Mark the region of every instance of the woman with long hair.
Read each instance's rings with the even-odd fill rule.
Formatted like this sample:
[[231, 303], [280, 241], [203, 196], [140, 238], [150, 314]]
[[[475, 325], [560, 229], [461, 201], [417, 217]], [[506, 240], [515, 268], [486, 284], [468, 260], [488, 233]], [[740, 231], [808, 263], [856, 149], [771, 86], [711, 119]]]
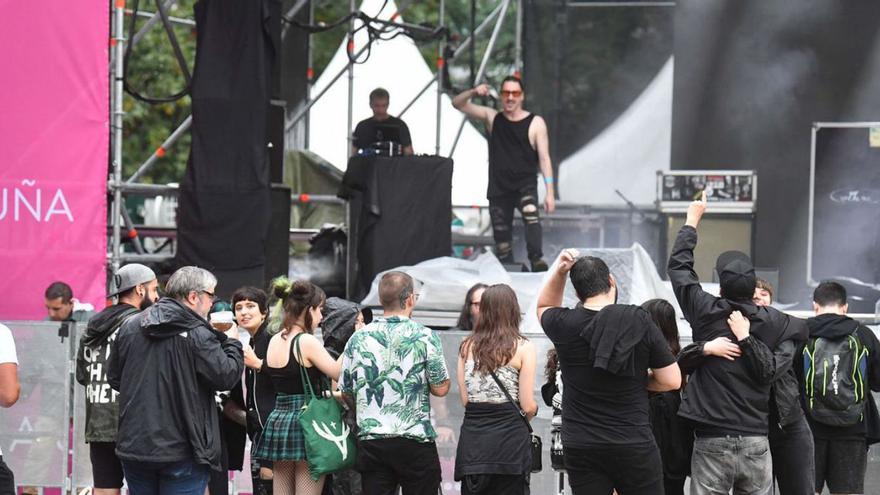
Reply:
[[[677, 416], [681, 401], [680, 390], [650, 394], [649, 413], [653, 433], [660, 451], [663, 469], [665, 493], [669, 495], [684, 495], [684, 481], [690, 473], [690, 461], [693, 442], [693, 435], [685, 421]], [[660, 329], [673, 355], [679, 355], [681, 348], [675, 310], [668, 301], [661, 299], [651, 299], [640, 306], [647, 311]]]
[[272, 337], [269, 343], [264, 370], [270, 376], [277, 395], [275, 409], [270, 413], [254, 456], [259, 459], [272, 461], [274, 466], [273, 492], [278, 493], [304, 495], [319, 495], [322, 491], [325, 476], [321, 476], [316, 482], [311, 479], [307, 466], [303, 433], [298, 423], [299, 414], [306, 401], [306, 386], [301, 379], [300, 366], [305, 368], [313, 385], [320, 382], [319, 372], [334, 380], [338, 380], [341, 368], [341, 362], [332, 358], [313, 334], [321, 321], [325, 295], [321, 289], [307, 281], [290, 281], [285, 278], [273, 280], [272, 288], [280, 309], [276, 314], [281, 318], [280, 331]]
[[[466, 495], [479, 495], [497, 494], [514, 495], [528, 493], [528, 474], [531, 466], [530, 435], [524, 419], [529, 420], [537, 413], [537, 404], [533, 395], [536, 360], [536, 351], [533, 344], [520, 334], [521, 313], [514, 291], [507, 285], [499, 284], [485, 288], [480, 301], [480, 314], [472, 333], [462, 342], [458, 356], [457, 377], [462, 402], [466, 409], [459, 439], [455, 469], [455, 479], [461, 481], [461, 494]], [[524, 412], [525, 418], [521, 417], [520, 410]]]
[[469, 331], [473, 330], [476, 320], [480, 313], [481, 297], [488, 285], [483, 283], [476, 283], [467, 291], [464, 304], [462, 308], [457, 322], [456, 329], [460, 330]]

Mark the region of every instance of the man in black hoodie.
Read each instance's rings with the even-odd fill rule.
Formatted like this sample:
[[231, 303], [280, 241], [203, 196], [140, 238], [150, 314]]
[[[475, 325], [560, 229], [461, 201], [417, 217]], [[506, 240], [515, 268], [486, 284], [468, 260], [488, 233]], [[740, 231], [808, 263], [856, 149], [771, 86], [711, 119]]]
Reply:
[[693, 421], [696, 435], [691, 468], [691, 493], [696, 495], [734, 492], [759, 495], [769, 494], [772, 489], [772, 466], [768, 438], [770, 384], [788, 370], [771, 350], [790, 340], [802, 340], [806, 335], [805, 323], [769, 307], [757, 307], [752, 300], [756, 284], [754, 269], [749, 256], [737, 251], [721, 253], [716, 263], [721, 289], [721, 298], [703, 291], [694, 268], [694, 252], [697, 242], [697, 227], [706, 207], [705, 192], [702, 200], [693, 202], [689, 207], [685, 224], [678, 233], [668, 264], [668, 274], [681, 309], [692, 328], [694, 342], [708, 342], [720, 337], [729, 339], [738, 345], [741, 355], [738, 359], [710, 356], [691, 375], [683, 392], [679, 415]]
[[[864, 489], [868, 444], [879, 442], [880, 419], [871, 391], [880, 391], [880, 344], [872, 331], [846, 315], [848, 309], [846, 289], [838, 283], [825, 281], [819, 284], [813, 295], [815, 316], [807, 320], [810, 339], [801, 349], [804, 366], [797, 368], [804, 404], [815, 441], [815, 493], [821, 493], [826, 483], [831, 494], [862, 494]], [[845, 370], [838, 373], [838, 368]]]
[[123, 484], [123, 471], [121, 463], [115, 453], [116, 445], [118, 411], [117, 392], [111, 389], [108, 379], [107, 367], [111, 344], [116, 338], [118, 329], [129, 318], [158, 301], [158, 282], [154, 272], [143, 264], [132, 263], [120, 268], [114, 276], [113, 291], [107, 297], [118, 297], [118, 302], [90, 318], [86, 330], [79, 343], [76, 361], [76, 381], [86, 388], [85, 398], [86, 406], [85, 440], [89, 445], [95, 495], [118, 495]]
[[[662, 333], [645, 310], [637, 306], [616, 304], [617, 285], [604, 261], [594, 257], [580, 257], [575, 250], [564, 250], [538, 296], [537, 315], [544, 331], [556, 348], [565, 389], [562, 398], [562, 438], [565, 465], [573, 495], [610, 495], [615, 488], [620, 495], [655, 495], [663, 493], [663, 476], [660, 455], [649, 421], [649, 400], [646, 390], [660, 392], [679, 389], [681, 382], [679, 369]], [[575, 308], [561, 308], [566, 276], [568, 272], [580, 302]]]
[[178, 269], [169, 279], [165, 290], [168, 295], [146, 310], [125, 322], [112, 345], [108, 378], [112, 387], [119, 392], [119, 417], [116, 453], [121, 460], [130, 491], [134, 495], [168, 493], [204, 493], [211, 469], [220, 470], [220, 453], [219, 423], [215, 408], [214, 395], [217, 390], [229, 390], [240, 380], [243, 370], [242, 346], [239, 341], [211, 328], [206, 319], [214, 298], [216, 278], [204, 269], [189, 266]]

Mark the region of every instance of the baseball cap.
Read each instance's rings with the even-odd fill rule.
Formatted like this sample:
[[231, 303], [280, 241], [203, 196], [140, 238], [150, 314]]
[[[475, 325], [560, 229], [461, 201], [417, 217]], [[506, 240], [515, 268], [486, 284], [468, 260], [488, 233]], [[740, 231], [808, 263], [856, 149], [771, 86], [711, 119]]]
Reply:
[[120, 268], [116, 273], [113, 278], [111, 291], [107, 297], [113, 297], [134, 287], [151, 281], [157, 278], [153, 270], [143, 264], [131, 263]]
[[752, 299], [756, 285], [756, 277], [753, 264], [749, 256], [742, 252], [738, 251], [726, 251], [718, 256], [716, 263], [716, 270], [718, 274], [721, 290], [722, 297], [733, 300]]

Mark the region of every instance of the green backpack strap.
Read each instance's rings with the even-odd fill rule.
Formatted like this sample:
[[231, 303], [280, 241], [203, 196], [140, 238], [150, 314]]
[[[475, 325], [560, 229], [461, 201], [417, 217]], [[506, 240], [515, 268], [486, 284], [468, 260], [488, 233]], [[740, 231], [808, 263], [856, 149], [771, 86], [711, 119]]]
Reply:
[[303, 364], [302, 355], [299, 341], [303, 334], [301, 331], [294, 339], [293, 344], [297, 362], [299, 366], [301, 378], [307, 397], [307, 402], [316, 397], [309, 377], [306, 368]]

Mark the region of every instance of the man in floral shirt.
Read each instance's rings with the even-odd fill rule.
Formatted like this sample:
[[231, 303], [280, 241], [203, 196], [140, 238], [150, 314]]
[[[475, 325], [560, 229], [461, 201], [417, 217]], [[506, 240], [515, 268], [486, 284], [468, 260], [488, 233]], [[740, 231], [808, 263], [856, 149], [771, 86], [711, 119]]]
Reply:
[[342, 390], [355, 398], [360, 441], [356, 468], [361, 472], [364, 494], [381, 495], [396, 493], [397, 486], [401, 487], [404, 495], [437, 494], [441, 479], [441, 469], [434, 439], [436, 434], [431, 424], [429, 394], [441, 397], [448, 394], [450, 383], [440, 340], [434, 332], [410, 319], [418, 295], [415, 291], [413, 279], [405, 273], [393, 271], [385, 274], [379, 283], [379, 297], [385, 314], [354, 334], [347, 344], [343, 356]]

